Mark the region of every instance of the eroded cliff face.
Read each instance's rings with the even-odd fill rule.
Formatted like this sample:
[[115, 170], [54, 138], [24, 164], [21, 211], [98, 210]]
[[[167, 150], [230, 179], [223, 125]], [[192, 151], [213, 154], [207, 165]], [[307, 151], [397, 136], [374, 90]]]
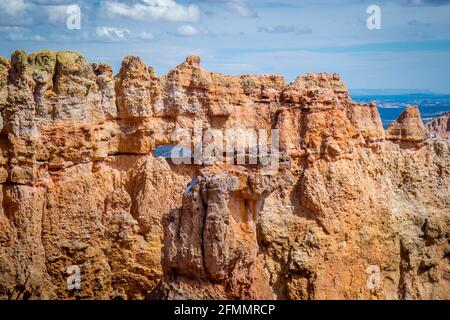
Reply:
[[[336, 74], [307, 74], [288, 84], [280, 76], [227, 76], [208, 72], [200, 66], [200, 58], [193, 56], [161, 78], [137, 57], [126, 57], [118, 74], [113, 76], [111, 67], [104, 64], [89, 64], [79, 53], [46, 51], [32, 54], [16, 51], [9, 60], [0, 58], [0, 181], [2, 205], [0, 211], [0, 298], [39, 299], [93, 298], [108, 299], [178, 298], [273, 299], [382, 299], [449, 299], [450, 286], [449, 243], [449, 142], [429, 139], [416, 107], [409, 107], [385, 133], [375, 104], [358, 104], [352, 101], [345, 86]], [[175, 129], [193, 129], [200, 120], [203, 129], [227, 130], [231, 128], [280, 130], [280, 164], [276, 173], [265, 174], [261, 164], [251, 165], [222, 164], [203, 165], [177, 164], [153, 154], [157, 147], [178, 144], [172, 139]], [[81, 271], [81, 290], [67, 290], [67, 267], [76, 265]]]
[[432, 138], [443, 139], [450, 139], [450, 112], [448, 112], [436, 118], [435, 118], [430, 121], [426, 123], [426, 127], [429, 131]]

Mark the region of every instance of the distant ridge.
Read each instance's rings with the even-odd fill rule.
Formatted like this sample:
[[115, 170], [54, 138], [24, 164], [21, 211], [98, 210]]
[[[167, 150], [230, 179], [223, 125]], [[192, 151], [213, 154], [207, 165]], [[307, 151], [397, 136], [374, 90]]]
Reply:
[[426, 128], [428, 129], [432, 137], [436, 139], [450, 139], [450, 111], [443, 114], [438, 117], [436, 117], [425, 123]]
[[402, 95], [417, 94], [438, 95], [442, 93], [437, 93], [429, 90], [413, 89], [350, 89], [350, 91], [351, 95], [362, 96], [370, 96], [372, 95], [377, 96], [381, 95], [385, 96], [394, 95]]

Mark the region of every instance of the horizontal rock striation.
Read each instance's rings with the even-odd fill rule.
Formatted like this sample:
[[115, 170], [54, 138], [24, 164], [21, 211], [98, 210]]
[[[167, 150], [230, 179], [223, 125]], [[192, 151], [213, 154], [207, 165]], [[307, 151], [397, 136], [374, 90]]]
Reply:
[[417, 106], [412, 106], [405, 109], [400, 115], [397, 120], [390, 124], [387, 131], [387, 138], [393, 140], [403, 141], [408, 142], [419, 142], [423, 141], [427, 138], [429, 134], [423, 123], [421, 119], [419, 110]]
[[[288, 85], [281, 76], [228, 76], [209, 72], [201, 67], [200, 57], [192, 56], [161, 78], [138, 57], [126, 57], [117, 76], [107, 64], [91, 64], [78, 53], [44, 51], [31, 54], [16, 50], [10, 59], [0, 58], [0, 196], [0, 299], [423, 299], [449, 299], [450, 266], [449, 261], [449, 142], [429, 139], [416, 107], [409, 107], [385, 132], [375, 104], [354, 103], [338, 74], [305, 74]], [[264, 174], [260, 164], [177, 164], [154, 154], [158, 148], [179, 144], [174, 135], [177, 129], [194, 130], [198, 122], [205, 129], [279, 130], [280, 166], [274, 174]], [[77, 291], [67, 287], [70, 266], [77, 266], [81, 272], [81, 287]], [[249, 139], [245, 132], [239, 139]]]

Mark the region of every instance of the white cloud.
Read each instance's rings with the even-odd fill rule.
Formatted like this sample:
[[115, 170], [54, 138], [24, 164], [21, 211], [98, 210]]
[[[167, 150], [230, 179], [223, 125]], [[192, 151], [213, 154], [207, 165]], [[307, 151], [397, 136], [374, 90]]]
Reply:
[[4, 38], [13, 41], [42, 41], [47, 40], [42, 36], [38, 34], [34, 35], [33, 35], [29, 29], [21, 27], [14, 26], [10, 27], [0, 26], [0, 35], [4, 33]]
[[51, 6], [47, 6], [43, 7], [46, 13], [48, 20], [49, 23], [54, 24], [58, 24], [65, 25], [65, 23], [69, 15], [67, 14], [68, 6], [64, 5], [53, 5]]
[[85, 2], [82, 0], [77, 0], [79, 1], [73, 0], [27, 0], [27, 2], [30, 2], [39, 5], [71, 5], [76, 4], [81, 2]]
[[29, 30], [23, 27], [15, 26], [0, 26], [0, 33], [13, 33], [13, 32], [17, 33], [19, 32], [24, 33], [28, 31]]
[[142, 0], [142, 2], [131, 5], [116, 1], [102, 1], [102, 7], [107, 17], [112, 18], [119, 18], [119, 17], [137, 20], [167, 21], [178, 22], [184, 21], [191, 22], [199, 20], [200, 11], [196, 5], [182, 5], [173, 0]]
[[38, 34], [39, 35], [33, 35], [31, 38], [31, 40], [38, 41], [42, 41], [46, 40], [44, 37]]
[[450, 0], [402, 0], [400, 1], [403, 5], [416, 6], [441, 6], [448, 5], [450, 4]]
[[257, 13], [249, 6], [246, 0], [226, 0], [227, 4], [230, 8], [241, 16], [246, 17], [256, 17]]
[[186, 37], [190, 37], [199, 35], [203, 34], [200, 31], [193, 26], [191, 25], [183, 25], [177, 28], [177, 30], [176, 35]]
[[137, 38], [143, 40], [149, 40], [154, 38], [153, 34], [149, 32], [143, 31], [137, 34]]
[[96, 27], [95, 33], [99, 40], [106, 41], [113, 41], [111, 42], [130, 40], [150, 40], [154, 38], [153, 34], [147, 31], [135, 32], [128, 30], [130, 29], [119, 28], [106, 26]]
[[124, 29], [111, 27], [102, 26], [104, 27], [97, 27], [96, 30], [96, 34], [99, 38], [110, 41], [118, 41], [125, 40], [131, 33], [128, 29]]
[[0, 0], [0, 25], [19, 26], [44, 25], [58, 25], [65, 26], [67, 17], [69, 16], [68, 9], [71, 4], [64, 0], [45, 0], [41, 1], [35, 0], [30, 0], [26, 1], [22, 0]]
[[247, 0], [202, 0], [202, 2], [204, 2], [212, 4], [221, 4], [225, 5], [232, 11], [243, 17], [257, 17], [258, 15], [256, 11], [249, 5]]
[[15, 15], [23, 13], [27, 7], [27, 4], [23, 1], [25, 0], [6, 0], [8, 1], [4, 1], [0, 2], [0, 10], [4, 13], [8, 15]]
[[273, 34], [286, 34], [290, 33], [298, 35], [312, 34], [312, 29], [309, 27], [297, 27], [293, 25], [277, 25], [273, 27], [258, 27], [258, 32], [268, 33]]
[[28, 25], [32, 23], [32, 18], [27, 14], [27, 10], [29, 5], [22, 0], [10, 0], [6, 1], [2, 0], [0, 3], [0, 25], [10, 25], [14, 26], [23, 25]]

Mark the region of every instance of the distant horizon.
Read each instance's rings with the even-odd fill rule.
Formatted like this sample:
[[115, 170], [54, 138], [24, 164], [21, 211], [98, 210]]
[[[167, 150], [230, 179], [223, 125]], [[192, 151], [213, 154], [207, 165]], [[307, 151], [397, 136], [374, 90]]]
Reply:
[[361, 95], [350, 93], [353, 100], [359, 103], [369, 103], [373, 100], [376, 104], [383, 124], [385, 128], [391, 123], [396, 120], [401, 113], [409, 106], [417, 106], [419, 109], [420, 115], [424, 123], [448, 113], [450, 110], [450, 95], [446, 94], [424, 93], [413, 93], [408, 90], [405, 93], [395, 94], [395, 92], [390, 93], [388, 89], [387, 93], [380, 93], [374, 92]]
[[363, 96], [364, 95], [384, 95], [388, 96], [395, 95], [410, 95], [414, 94], [433, 95], [441, 95], [450, 96], [450, 92], [439, 92], [427, 89], [417, 89], [395, 88], [349, 88], [350, 94], [355, 95]]
[[338, 73], [348, 88], [422, 88], [437, 93], [450, 93], [450, 62], [450, 0], [425, 0], [377, 1], [379, 25], [370, 24], [373, 17], [370, 9], [374, 3], [370, 0], [326, 0], [320, 1], [274, 0], [166, 0], [162, 1], [138, 0], [91, 1], [83, 0], [0, 0], [0, 55], [8, 56], [17, 49], [33, 52], [47, 49], [56, 51], [63, 49], [79, 52], [91, 62], [108, 62], [117, 72], [124, 57], [130, 55], [141, 57], [146, 64], [155, 68], [158, 75], [163, 75], [183, 61], [187, 55], [195, 54], [202, 57], [204, 67], [210, 71], [229, 75], [248, 74], [281, 74], [289, 82], [308, 71]]

